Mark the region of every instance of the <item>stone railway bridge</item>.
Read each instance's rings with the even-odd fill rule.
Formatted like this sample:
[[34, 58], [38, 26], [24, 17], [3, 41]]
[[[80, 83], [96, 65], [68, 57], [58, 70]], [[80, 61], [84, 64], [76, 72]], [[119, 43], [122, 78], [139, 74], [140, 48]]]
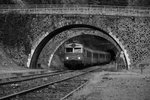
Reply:
[[[134, 7], [134, 8], [130, 7], [126, 7], [104, 6], [93, 6], [81, 5], [83, 6], [71, 5], [31, 5], [26, 8], [20, 8], [9, 6], [1, 6], [0, 13], [2, 14], [6, 14], [11, 11], [16, 11], [23, 14], [33, 14], [37, 17], [32, 19], [32, 27], [31, 32], [36, 33], [37, 35], [33, 42], [31, 52], [28, 57], [27, 66], [28, 67], [35, 68], [37, 61], [38, 56], [39, 57], [40, 53], [44, 47], [49, 42], [49, 51], [47, 52], [48, 58], [48, 65], [50, 65], [53, 56], [58, 47], [62, 44], [67, 40], [73, 37], [78, 36], [84, 34], [82, 33], [87, 34], [99, 36], [104, 38], [114, 44], [118, 51], [124, 55], [126, 63], [128, 67], [129, 68], [140, 63], [141, 63], [146, 60], [150, 57], [150, 52], [149, 54], [150, 48], [150, 12], [149, 8]], [[71, 30], [75, 28], [88, 28], [92, 30], [87, 30], [73, 31]]]

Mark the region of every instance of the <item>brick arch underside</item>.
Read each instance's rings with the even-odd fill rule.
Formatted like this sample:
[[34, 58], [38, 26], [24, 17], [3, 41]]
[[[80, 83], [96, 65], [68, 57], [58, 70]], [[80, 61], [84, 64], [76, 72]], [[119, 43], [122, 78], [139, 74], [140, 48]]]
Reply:
[[[114, 44], [120, 51], [123, 51], [123, 50], [120, 44], [118, 43], [118, 41], [117, 41], [109, 34], [109, 32], [107, 32], [97, 27], [94, 26], [91, 26], [91, 25], [86, 25], [86, 24], [72, 24], [72, 25], [66, 25], [66, 26], [63, 26], [51, 32], [47, 33], [47, 35], [45, 35], [45, 36], [36, 47], [34, 50], [32, 50], [29, 58], [27, 63], [28, 63], [30, 68], [36, 68], [36, 64], [37, 64], [38, 58], [39, 57], [40, 53], [46, 44], [52, 39], [53, 40], [57, 39], [53, 37], [57, 37], [57, 35], [58, 35], [58, 37], [60, 36], [61, 38], [63, 37], [64, 38], [67, 38], [63, 40], [67, 40], [68, 39], [68, 37], [66, 37], [66, 35], [62, 35], [62, 37], [61, 37], [61, 35], [58, 35], [59, 34], [62, 33], [63, 31], [69, 30], [73, 28], [89, 28], [97, 31], [97, 32], [95, 32], [93, 34], [97, 35], [97, 36], [100, 36], [105, 38]], [[59, 45], [56, 45], [56, 47], [54, 48], [53, 53], [51, 53], [53, 55], [54, 51], [56, 51], [56, 48], [58, 48], [59, 47]], [[127, 61], [127, 58], [125, 57], [126, 60], [126, 64], [129, 65]], [[74, 35], [69, 35], [69, 36], [74, 37]], [[75, 36], [77, 36], [77, 34]], [[79, 33], [78, 35], [80, 35]], [[51, 48], [53, 48], [52, 46]], [[99, 33], [97, 34], [97, 33]], [[78, 33], [78, 32], [77, 32]], [[59, 38], [58, 38], [59, 39]], [[59, 43], [59, 42], [58, 42]], [[28, 65], [27, 66], [28, 66]]]
[[101, 32], [93, 30], [87, 30], [81, 29], [83, 30], [79, 29], [81, 30], [68, 30], [61, 33], [57, 35], [48, 42], [42, 51], [44, 53], [40, 54], [39, 59], [40, 59], [39, 61], [45, 65], [46, 65], [50, 66], [51, 64], [52, 59], [54, 55], [54, 54], [59, 47], [65, 42], [71, 38], [85, 34], [83, 35], [92, 35], [101, 37], [107, 40], [113, 44], [117, 49], [118, 50], [114, 52], [118, 52], [117, 51], [121, 52], [121, 50], [117, 45], [116, 43], [112, 38], [105, 34]]

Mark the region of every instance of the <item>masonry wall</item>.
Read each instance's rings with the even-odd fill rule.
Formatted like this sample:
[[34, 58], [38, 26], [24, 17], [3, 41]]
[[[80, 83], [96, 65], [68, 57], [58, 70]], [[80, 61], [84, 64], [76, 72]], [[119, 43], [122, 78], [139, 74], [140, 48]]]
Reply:
[[[120, 41], [125, 47], [125, 49], [127, 49], [131, 62], [131, 66], [136, 67], [137, 67], [138, 64], [148, 62], [149, 60], [150, 52], [149, 54], [150, 47], [149, 42], [150, 44], [150, 39], [149, 41], [150, 35], [150, 18], [131, 17], [116, 17], [108, 16], [110, 17], [103, 16], [105, 17], [98, 16], [94, 16], [90, 19], [91, 21], [90, 25], [93, 24], [93, 26], [99, 27], [107, 31], [106, 29], [109, 27], [110, 29], [111, 27], [112, 32]], [[65, 22], [69, 20], [66, 17], [66, 19], [62, 17], [63, 18], [58, 18], [55, 15], [54, 19], [60, 24], [61, 23], [67, 23]], [[56, 26], [58, 25], [57, 23], [53, 25], [55, 26], [53, 27], [61, 27], [61, 24], [60, 26]], [[80, 16], [81, 20], [83, 20], [82, 17], [81, 18]], [[87, 24], [89, 24], [88, 21]]]
[[150, 51], [149, 53], [150, 49], [150, 18], [143, 18], [129, 17], [127, 18], [118, 18], [117, 22], [116, 20], [114, 26], [112, 26], [113, 30], [114, 30], [113, 33], [116, 34], [116, 35], [125, 46], [128, 51], [128, 52], [130, 56], [131, 62], [132, 60], [132, 66], [133, 64], [135, 68], [136, 67], [138, 67], [134, 65], [137, 65], [140, 63], [149, 63]]
[[[29, 50], [30, 50], [34, 47], [37, 42], [41, 37], [41, 36], [47, 32], [51, 32], [56, 29], [63, 26], [76, 23], [92, 25], [100, 28], [108, 32], [107, 28], [110, 28], [112, 32], [120, 41], [124, 45], [128, 52], [131, 62], [132, 65], [135, 65], [132, 67], [135, 67], [140, 63], [146, 62], [146, 60], [149, 60], [150, 55], [149, 50], [150, 52], [150, 18], [130, 17], [109, 16], [87, 15], [76, 16], [72, 15], [66, 16], [62, 15], [33, 15], [35, 16], [30, 16], [30, 22], [25, 25], [31, 28], [30, 29], [28, 32], [25, 31], [22, 32], [28, 34], [28, 44], [29, 44], [28, 48], [23, 48], [25, 47], [21, 46], [18, 48], [11, 49], [11, 53], [8, 46], [6, 46], [5, 51], [8, 55], [12, 55], [9, 57], [22, 64], [25, 66], [26, 66], [28, 55], [31, 53], [29, 52], [23, 52]], [[1, 34], [5, 33], [4, 32], [1, 28], [0, 33]], [[14, 28], [16, 27], [12, 27], [12, 29]], [[17, 59], [16, 57], [17, 55]]]

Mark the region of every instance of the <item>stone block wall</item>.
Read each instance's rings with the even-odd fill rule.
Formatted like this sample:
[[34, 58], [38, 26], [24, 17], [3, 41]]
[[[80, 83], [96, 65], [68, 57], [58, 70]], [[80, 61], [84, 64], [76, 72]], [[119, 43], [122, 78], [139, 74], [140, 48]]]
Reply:
[[116, 35], [121, 41], [124, 45], [128, 51], [131, 59], [132, 65], [137, 65], [145, 60], [149, 59], [150, 55], [150, 24], [150, 18], [131, 17], [126, 17], [128, 18], [121, 17], [123, 18], [119, 18], [115, 23], [113, 27], [113, 34], [117, 34]]
[[[123, 17], [117, 16], [110, 16], [92, 15], [36, 15], [32, 16], [34, 15], [30, 16], [30, 22], [26, 24], [30, 27], [30, 31], [29, 29], [28, 34], [33, 34], [28, 36], [33, 36], [27, 38], [31, 39], [29, 43], [30, 43], [31, 47], [28, 48], [30, 51], [30, 49], [34, 48], [34, 47], [39, 39], [47, 32], [49, 32], [49, 33], [61, 27], [66, 25], [77, 24], [84, 24], [94, 26], [99, 28], [102, 29], [108, 33], [110, 32], [106, 29], [110, 28], [112, 32], [112, 34], [116, 36], [119, 40], [125, 47], [129, 54], [131, 62], [132, 65], [136, 65], [148, 59], [149, 59], [150, 55], [149, 50], [150, 52], [150, 18], [146, 17], [129, 17], [121, 16]], [[14, 57], [18, 56], [18, 57], [17, 60], [17, 61], [22, 63], [22, 64], [26, 64], [27, 58], [27, 57], [29, 54], [22, 52], [24, 49], [28, 49], [21, 47], [16, 51], [17, 53], [13, 53]], [[18, 60], [19, 58], [21, 60], [19, 61]], [[19, 51], [19, 55], [18, 55], [18, 51]]]

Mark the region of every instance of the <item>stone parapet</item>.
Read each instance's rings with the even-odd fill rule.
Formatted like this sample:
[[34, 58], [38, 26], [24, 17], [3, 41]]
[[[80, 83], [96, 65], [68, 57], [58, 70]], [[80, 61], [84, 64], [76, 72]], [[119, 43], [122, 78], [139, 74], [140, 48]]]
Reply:
[[27, 14], [85, 14], [98, 15], [102, 15], [119, 16], [130, 16], [145, 17], [149, 17], [150, 15], [150, 8], [146, 7], [137, 7], [121, 6], [97, 6], [91, 5], [93, 6], [85, 5], [79, 5], [81, 6], [77, 5], [29, 5], [29, 6], [25, 8], [21, 8], [17, 6], [9, 5], [5, 6], [7, 5], [0, 5], [0, 13], [3, 14], [13, 11], [16, 11], [20, 13]]

